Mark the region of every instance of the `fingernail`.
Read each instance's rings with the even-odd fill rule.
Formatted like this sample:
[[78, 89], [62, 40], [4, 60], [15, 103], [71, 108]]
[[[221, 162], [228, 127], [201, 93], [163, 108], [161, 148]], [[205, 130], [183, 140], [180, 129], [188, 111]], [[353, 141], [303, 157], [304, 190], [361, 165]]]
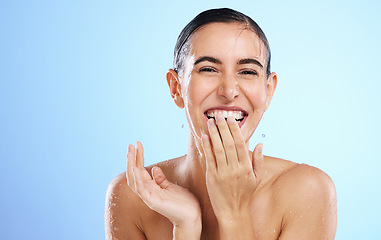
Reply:
[[208, 123], [210, 127], [215, 127], [215, 123], [214, 119], [210, 119], [209, 118]]
[[208, 140], [208, 136], [204, 134], [202, 136], [202, 140], [203, 142], [207, 142]]
[[235, 117], [234, 116], [230, 116], [227, 118], [227, 122], [230, 124], [232, 124], [236, 122], [235, 119]]
[[224, 118], [221, 114], [217, 114], [216, 116], [216, 120], [219, 122], [223, 121], [224, 119]]

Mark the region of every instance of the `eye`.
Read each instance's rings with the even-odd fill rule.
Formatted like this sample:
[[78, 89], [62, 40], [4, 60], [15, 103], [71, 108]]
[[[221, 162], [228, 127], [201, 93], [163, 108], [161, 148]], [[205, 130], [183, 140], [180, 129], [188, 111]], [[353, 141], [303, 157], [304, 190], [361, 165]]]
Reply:
[[203, 67], [201, 68], [200, 68], [198, 72], [209, 72], [207, 73], [211, 72], [209, 73], [216, 72], [217, 72], [217, 70], [211, 67]]
[[244, 70], [240, 71], [240, 74], [249, 75], [259, 76], [258, 75], [258, 73], [254, 70]]

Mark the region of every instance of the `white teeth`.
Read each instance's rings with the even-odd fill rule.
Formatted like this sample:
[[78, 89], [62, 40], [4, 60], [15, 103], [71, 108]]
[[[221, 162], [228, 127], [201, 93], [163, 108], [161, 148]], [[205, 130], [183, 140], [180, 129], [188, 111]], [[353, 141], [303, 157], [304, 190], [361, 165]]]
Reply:
[[218, 114], [224, 115], [222, 116], [225, 118], [227, 118], [231, 116], [234, 116], [236, 120], [242, 120], [244, 117], [244, 113], [241, 111], [232, 111], [218, 110], [214, 110], [212, 111], [208, 111], [207, 113], [207, 117], [212, 118], [213, 118]]

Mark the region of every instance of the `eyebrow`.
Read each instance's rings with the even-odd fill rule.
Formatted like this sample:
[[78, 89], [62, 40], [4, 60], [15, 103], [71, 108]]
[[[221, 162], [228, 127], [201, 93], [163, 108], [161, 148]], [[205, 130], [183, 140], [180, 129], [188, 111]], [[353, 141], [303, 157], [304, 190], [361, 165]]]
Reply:
[[208, 56], [204, 56], [199, 58], [195, 61], [194, 65], [196, 65], [201, 62], [206, 61], [207, 61], [218, 64], [222, 64], [222, 62], [220, 60], [213, 57]]
[[[196, 65], [201, 62], [206, 61], [207, 61], [218, 64], [222, 64], [222, 63], [219, 59], [212, 57], [208, 56], [204, 56], [199, 58], [195, 61], [194, 65]], [[241, 65], [244, 64], [255, 64], [263, 68], [263, 65], [257, 60], [253, 58], [244, 58], [246, 59], [241, 59], [236, 63]]]
[[261, 67], [262, 69], [263, 67], [263, 66], [258, 60], [251, 58], [244, 58], [246, 59], [241, 59], [236, 63], [241, 64], [255, 64]]

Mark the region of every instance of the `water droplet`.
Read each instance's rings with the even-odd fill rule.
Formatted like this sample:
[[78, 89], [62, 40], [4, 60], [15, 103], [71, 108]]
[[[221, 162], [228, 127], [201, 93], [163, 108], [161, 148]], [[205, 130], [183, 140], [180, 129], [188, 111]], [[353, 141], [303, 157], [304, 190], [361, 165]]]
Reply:
[[265, 138], [265, 134], [262, 134], [262, 138]]
[[184, 128], [184, 124], [181, 124], [181, 128]]

